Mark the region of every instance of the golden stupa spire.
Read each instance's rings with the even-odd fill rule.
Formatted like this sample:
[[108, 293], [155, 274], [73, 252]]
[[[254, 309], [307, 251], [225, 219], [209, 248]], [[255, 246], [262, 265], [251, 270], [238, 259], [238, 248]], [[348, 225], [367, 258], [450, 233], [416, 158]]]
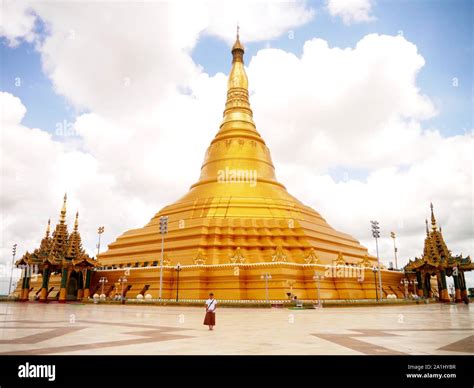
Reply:
[[429, 220], [425, 219], [426, 231], [427, 236], [429, 236], [429, 230], [428, 221]]
[[[227, 98], [223, 115], [223, 119], [218, 132], [207, 151], [201, 170], [199, 181], [191, 186], [191, 189], [214, 182], [221, 182], [221, 177], [229, 171], [243, 171], [248, 174], [252, 174], [253, 188], [257, 183], [264, 182], [284, 188], [282, 184], [277, 181], [270, 153], [264, 141], [258, 132], [252, 117], [253, 113], [250, 106], [248, 87], [248, 80], [244, 66], [244, 48], [240, 41], [239, 29], [237, 32], [236, 40], [232, 48], [232, 65], [228, 80]], [[230, 195], [230, 186], [226, 186], [226, 191]]]
[[228, 122], [238, 119], [250, 124], [251, 129], [256, 132], [254, 123], [252, 118], [253, 114], [250, 105], [248, 95], [248, 80], [244, 66], [244, 48], [240, 41], [239, 32], [239, 27], [237, 27], [237, 33], [236, 40], [231, 50], [232, 56], [232, 65], [227, 84], [228, 88], [226, 106], [224, 113], [224, 118], [220, 128], [222, 133], [222, 127]]
[[431, 221], [432, 229], [435, 230], [437, 229], [437, 225], [436, 220], [434, 214], [434, 208], [432, 203], [430, 203], [431, 215]]
[[66, 207], [67, 197], [67, 193], [65, 193], [63, 201], [63, 204], [60, 215], [60, 223], [65, 223], [66, 219]]

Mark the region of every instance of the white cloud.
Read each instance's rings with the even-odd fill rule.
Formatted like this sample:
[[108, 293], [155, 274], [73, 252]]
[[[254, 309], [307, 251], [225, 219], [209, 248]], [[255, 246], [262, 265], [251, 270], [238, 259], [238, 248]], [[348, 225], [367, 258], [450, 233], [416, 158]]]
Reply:
[[337, 16], [341, 17], [344, 23], [348, 25], [354, 23], [369, 22], [375, 20], [375, 17], [371, 14], [374, 1], [372, 0], [327, 0], [326, 8], [331, 16]]
[[[436, 114], [435, 108], [427, 96], [421, 94], [416, 84], [416, 76], [425, 63], [414, 44], [399, 36], [370, 34], [361, 39], [354, 48], [331, 48], [323, 39], [314, 39], [305, 43], [302, 58], [278, 49], [268, 49], [259, 51], [249, 64], [249, 75], [254, 92], [252, 102], [255, 109], [255, 117], [275, 154], [280, 160], [310, 164], [321, 172], [337, 165], [361, 168], [371, 168], [410, 163], [424, 158], [431, 149], [432, 137], [421, 130], [420, 121]], [[422, 149], [417, 148], [421, 140], [425, 143]]]
[[242, 41], [248, 42], [255, 41], [270, 40], [281, 35], [283, 33], [287, 33], [293, 28], [310, 21], [313, 17], [315, 13], [313, 9], [308, 8], [305, 1], [261, 1], [246, 0], [242, 1], [214, 1], [206, 4], [211, 4], [209, 15], [209, 24], [205, 32], [219, 37], [231, 44], [235, 41], [235, 30], [228, 27], [239, 25]]
[[14, 47], [18, 45], [22, 39], [30, 42], [34, 41], [35, 36], [34, 27], [36, 18], [29, 8], [29, 2], [21, 0], [1, 0], [0, 5], [0, 36], [4, 36], [7, 41], [9, 46]]
[[241, 27], [241, 36], [246, 42], [258, 40], [272, 39], [293, 28], [309, 21], [314, 13], [302, 2], [219, 1], [197, 2], [186, 1], [170, 2], [93, 2], [87, 7], [75, 1], [55, 3], [45, 2], [33, 2], [32, 7], [46, 25], [49, 33], [44, 41], [38, 42], [44, 69], [53, 82], [55, 89], [78, 108], [93, 110], [94, 112], [126, 116], [141, 109], [144, 115], [153, 110], [156, 102], [188, 84], [199, 75], [201, 69], [191, 60], [190, 53], [201, 35], [212, 35], [231, 43], [235, 38], [235, 27], [238, 21]]

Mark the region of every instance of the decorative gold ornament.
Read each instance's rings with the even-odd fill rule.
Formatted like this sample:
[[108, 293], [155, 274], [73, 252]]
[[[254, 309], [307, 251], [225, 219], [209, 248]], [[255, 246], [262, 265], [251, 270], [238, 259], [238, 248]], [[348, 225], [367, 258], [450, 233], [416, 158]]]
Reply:
[[337, 259], [334, 261], [334, 265], [337, 266], [345, 266], [347, 264], [344, 259], [342, 252], [339, 252], [338, 255]]
[[244, 257], [240, 247], [237, 247], [237, 248], [233, 256], [230, 258], [230, 262], [233, 263], [244, 263], [245, 261], [245, 257]]
[[163, 265], [166, 266], [170, 266], [171, 264], [171, 260], [170, 260], [167, 252], [166, 251], [163, 255]]
[[287, 262], [287, 256], [284, 252], [282, 246], [278, 245], [276, 251], [274, 255], [272, 255], [272, 262]]
[[361, 266], [364, 268], [369, 268], [373, 267], [373, 263], [369, 260], [368, 255], [365, 255], [363, 259], [361, 260], [360, 265]]
[[194, 259], [194, 264], [197, 265], [205, 265], [207, 260], [207, 259], [204, 254], [202, 250], [200, 249], [199, 248], [197, 256]]
[[308, 254], [304, 259], [305, 264], [315, 264], [319, 263], [319, 258], [316, 253], [314, 249], [315, 248], [311, 248]]

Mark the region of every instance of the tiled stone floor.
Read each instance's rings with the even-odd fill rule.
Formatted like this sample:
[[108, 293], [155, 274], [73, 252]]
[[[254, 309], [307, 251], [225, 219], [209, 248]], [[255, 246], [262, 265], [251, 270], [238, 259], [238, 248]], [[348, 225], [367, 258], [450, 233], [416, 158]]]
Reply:
[[260, 309], [220, 308], [217, 313], [217, 325], [214, 331], [210, 331], [202, 324], [204, 308], [191, 307], [124, 306], [77, 304], [0, 303], [0, 354], [158, 354], [247, 354], [251, 355], [286, 354], [474, 354], [474, 307], [470, 305], [443, 305], [439, 304], [398, 306], [343, 308], [329, 308], [318, 310]]

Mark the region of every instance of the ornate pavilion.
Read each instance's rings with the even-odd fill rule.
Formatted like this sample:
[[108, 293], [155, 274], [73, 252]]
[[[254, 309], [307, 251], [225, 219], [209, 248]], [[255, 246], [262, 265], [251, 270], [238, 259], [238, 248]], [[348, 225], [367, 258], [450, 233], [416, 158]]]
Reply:
[[[89, 296], [91, 281], [92, 269], [97, 266], [97, 262], [87, 255], [82, 246], [81, 236], [79, 232], [78, 213], [76, 215], [73, 231], [69, 234], [66, 222], [66, 203], [67, 197], [65, 194], [59, 221], [51, 236], [49, 219], [45, 235], [41, 241], [40, 246], [31, 253], [26, 252], [22, 258], [15, 263], [17, 267], [22, 268], [22, 278], [17, 287], [20, 300], [25, 301], [32, 297], [42, 302], [49, 300], [57, 300], [62, 303], [68, 300], [76, 300]], [[41, 284], [38, 280], [39, 274], [41, 278]], [[36, 290], [33, 283], [37, 285]]]
[[431, 232], [429, 227], [428, 220], [425, 220], [426, 228], [426, 235], [422, 257], [410, 260], [404, 269], [408, 277], [413, 277], [416, 282], [418, 295], [428, 298], [434, 296], [436, 291], [432, 289], [431, 282], [432, 277], [436, 277], [437, 287], [437, 291], [440, 301], [450, 301], [449, 293], [447, 287], [446, 276], [452, 276], [454, 283], [455, 300], [460, 303], [467, 295], [467, 290], [464, 272], [474, 270], [474, 265], [469, 256], [465, 257], [461, 255], [453, 256], [450, 250], [448, 249], [443, 237], [441, 227], [438, 228], [433, 208], [433, 204], [431, 204]]

